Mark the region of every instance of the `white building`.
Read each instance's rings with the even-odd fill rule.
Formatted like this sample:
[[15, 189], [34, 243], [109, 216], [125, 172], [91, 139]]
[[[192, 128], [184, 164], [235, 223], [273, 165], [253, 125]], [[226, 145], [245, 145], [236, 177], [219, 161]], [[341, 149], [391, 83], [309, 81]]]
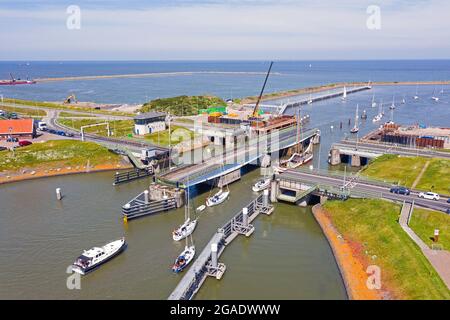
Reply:
[[166, 114], [162, 112], [147, 112], [149, 113], [144, 113], [137, 115], [134, 119], [135, 124], [134, 131], [136, 135], [143, 135], [153, 133], [160, 131], [164, 131], [166, 128], [166, 124], [165, 120], [166, 118]]

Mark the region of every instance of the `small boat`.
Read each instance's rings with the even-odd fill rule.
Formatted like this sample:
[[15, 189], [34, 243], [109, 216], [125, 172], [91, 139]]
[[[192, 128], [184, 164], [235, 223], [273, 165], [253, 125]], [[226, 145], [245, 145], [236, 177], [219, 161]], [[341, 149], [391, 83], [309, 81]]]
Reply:
[[224, 191], [221, 189], [213, 196], [208, 198], [206, 201], [206, 206], [210, 207], [218, 205], [224, 202], [228, 197], [230, 193], [230, 190]]
[[199, 206], [196, 210], [197, 212], [201, 212], [205, 210], [206, 208], [206, 206], [204, 205]]
[[343, 95], [341, 99], [344, 101], [345, 101], [347, 97], [347, 93], [346, 86], [344, 86], [344, 88]]
[[355, 122], [354, 126], [350, 131], [351, 133], [355, 133], [359, 132], [359, 125], [358, 127], [359, 119], [358, 113], [359, 107], [358, 103], [357, 105], [355, 115]]
[[366, 110], [363, 110], [363, 112], [361, 116], [361, 119], [365, 120], [366, 118], [367, 120], [367, 115]]
[[431, 98], [433, 100], [437, 102], [438, 100], [439, 102], [439, 97], [436, 96], [435, 91], [436, 91], [434, 88], [433, 95]]
[[195, 220], [191, 221], [189, 217], [188, 217], [185, 222], [176, 229], [174, 230], [172, 234], [174, 242], [175, 241], [179, 241], [187, 237], [191, 234], [193, 233], [197, 224], [197, 220]]
[[444, 88], [443, 85], [440, 91], [440, 94], [444, 94]]
[[183, 271], [189, 264], [193, 259], [195, 255], [195, 247], [192, 243], [191, 247], [186, 244], [185, 248], [181, 254], [176, 258], [174, 263], [172, 267], [172, 271], [175, 273], [179, 273]]
[[307, 163], [313, 159], [313, 145], [311, 142], [304, 152], [300, 153], [294, 153], [289, 159], [280, 161], [278, 166], [274, 166], [274, 171], [278, 174], [282, 173], [289, 169], [294, 169], [298, 167]]
[[389, 108], [392, 110], [396, 108], [395, 103], [395, 96], [393, 96], [393, 98], [391, 106]]
[[377, 104], [375, 101], [375, 97], [373, 94], [372, 100], [371, 107], [374, 108], [378, 105]]
[[256, 192], [262, 191], [266, 189], [270, 186], [271, 180], [270, 178], [264, 178], [266, 179], [262, 179], [255, 183], [252, 188], [253, 191]]
[[80, 274], [84, 275], [89, 272], [116, 256], [122, 252], [126, 246], [125, 238], [122, 237], [121, 239], [110, 242], [101, 247], [94, 247], [86, 251], [84, 251], [82, 255], [78, 257], [72, 265], [72, 271]]
[[312, 96], [311, 93], [308, 101], [308, 104], [312, 104], [313, 102]]
[[405, 95], [401, 101], [401, 104], [406, 104], [406, 100]]
[[416, 92], [414, 96], [413, 97], [414, 100], [418, 100], [419, 99], [418, 92], [418, 85], [416, 85]]

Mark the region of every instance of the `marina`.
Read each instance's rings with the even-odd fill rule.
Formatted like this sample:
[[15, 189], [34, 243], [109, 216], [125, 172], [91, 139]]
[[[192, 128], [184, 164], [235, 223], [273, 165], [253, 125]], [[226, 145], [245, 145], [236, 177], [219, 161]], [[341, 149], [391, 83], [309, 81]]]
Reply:
[[[412, 112], [401, 112], [402, 107], [415, 110], [414, 117], [424, 117], [431, 109], [439, 108], [439, 114], [430, 114], [426, 120], [436, 126], [445, 126], [447, 97], [443, 94], [438, 105], [430, 106], [429, 99], [413, 100], [414, 92], [408, 86], [386, 87], [376, 86], [353, 92], [346, 86], [346, 101], [339, 98], [343, 93], [304, 104], [298, 101], [284, 108], [283, 112], [285, 116], [298, 114], [298, 102], [311, 119], [301, 125], [302, 130], [283, 128], [282, 144], [270, 151], [283, 153], [287, 163], [285, 172], [275, 176], [281, 182], [277, 185], [256, 168], [266, 162], [265, 154], [243, 151], [245, 162], [223, 166], [214, 161], [191, 165], [184, 165], [157, 173], [151, 168], [140, 167], [138, 156], [129, 157], [137, 167], [131, 171], [89, 174], [70, 177], [57, 177], [33, 181], [26, 185], [22, 182], [1, 186], [13, 192], [0, 193], [0, 200], [6, 204], [6, 215], [0, 219], [9, 219], [11, 224], [20, 217], [19, 225], [34, 217], [23, 214], [11, 219], [18, 206], [31, 206], [31, 202], [16, 203], [9, 197], [19, 197], [14, 189], [27, 190], [43, 189], [35, 196], [47, 200], [39, 203], [38, 213], [46, 215], [47, 225], [31, 222], [37, 233], [31, 232], [29, 241], [24, 241], [25, 233], [15, 234], [18, 248], [32, 243], [41, 237], [43, 228], [49, 228], [48, 235], [41, 240], [55, 247], [68, 265], [79, 250], [114, 238], [127, 237], [128, 249], [94, 273], [86, 274], [82, 283], [88, 290], [68, 292], [65, 288], [54, 288], [53, 281], [65, 281], [63, 261], [53, 261], [53, 273], [37, 280], [42, 261], [48, 257], [38, 257], [37, 268], [29, 269], [26, 262], [16, 270], [8, 263], [19, 251], [3, 251], [4, 260], [1, 268], [8, 268], [9, 275], [21, 271], [36, 283], [36, 288], [52, 289], [55, 295], [75, 299], [94, 298], [99, 294], [99, 288], [119, 274], [126, 275], [127, 285], [121, 280], [106, 287], [105, 292], [110, 298], [163, 299], [212, 299], [235, 297], [232, 292], [239, 290], [238, 298], [272, 298], [271, 292], [257, 292], [248, 281], [256, 281], [269, 287], [281, 297], [346, 299], [347, 295], [331, 251], [310, 210], [318, 197], [337, 198], [350, 196], [363, 197], [380, 197], [396, 201], [402, 196], [385, 194], [386, 184], [373, 185], [350, 174], [346, 185], [352, 189], [349, 194], [338, 190], [343, 178], [333, 175], [334, 168], [327, 162], [329, 150], [339, 150], [339, 159], [346, 155], [351, 157], [351, 162], [356, 168], [363, 164], [362, 158], [372, 159], [387, 153], [437, 155], [440, 151], [402, 147], [376, 146], [359, 140], [364, 136], [369, 137], [379, 126], [359, 115], [359, 107], [364, 108], [369, 120], [376, 111], [371, 105], [375, 99], [390, 101], [394, 92], [406, 97], [405, 102], [396, 106], [396, 121], [404, 124], [411, 123]], [[283, 264], [294, 265], [286, 268], [283, 278], [265, 279], [264, 274], [271, 271], [272, 263], [264, 260], [265, 255], [278, 256], [280, 249], [284, 256]], [[298, 238], [308, 243], [307, 252], [292, 254], [292, 239]], [[14, 275], [11, 280], [3, 278], [4, 288], [19, 288], [26, 285]], [[181, 212], [186, 209], [184, 196], [186, 189], [193, 194], [190, 198], [192, 209], [188, 219]], [[416, 203], [443, 211], [445, 199], [437, 204], [421, 198]], [[173, 236], [174, 227], [181, 231], [191, 223], [195, 222], [194, 228], [179, 238]], [[18, 297], [37, 297], [40, 291], [33, 291], [18, 291]], [[64, 195], [55, 205], [54, 188], [64, 190]], [[274, 193], [269, 198], [283, 202], [269, 205], [265, 198], [269, 189]], [[287, 277], [297, 279], [291, 287], [285, 284]], [[261, 264], [259, 272], [248, 272], [255, 269], [253, 262]], [[224, 144], [231, 143], [225, 136], [217, 140]], [[265, 251], [266, 241], [275, 244]], [[119, 285], [131, 288], [119, 291]], [[426, 96], [422, 86], [419, 95]], [[53, 189], [51, 201], [47, 192]], [[313, 101], [316, 96], [312, 95], [306, 98]], [[240, 155], [238, 146], [234, 155]], [[21, 212], [31, 211], [20, 207]], [[7, 236], [1, 241], [11, 241]], [[57, 238], [64, 243], [54, 243]], [[255, 198], [254, 192], [262, 192]], [[283, 285], [289, 289], [283, 293]], [[355, 135], [349, 133], [356, 128]], [[6, 289], [0, 295], [7, 295]], [[292, 169], [299, 171], [293, 175]]]

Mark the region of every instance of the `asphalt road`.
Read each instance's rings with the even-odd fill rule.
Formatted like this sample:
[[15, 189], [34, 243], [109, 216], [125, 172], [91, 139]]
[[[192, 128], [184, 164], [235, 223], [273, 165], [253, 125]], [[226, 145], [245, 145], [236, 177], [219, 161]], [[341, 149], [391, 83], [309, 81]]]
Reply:
[[[450, 208], [450, 204], [447, 203], [448, 197], [441, 195], [439, 201], [420, 198], [417, 195], [422, 191], [416, 190], [411, 190], [411, 194], [409, 196], [391, 193], [390, 192], [390, 186], [382, 186], [376, 183], [355, 180], [352, 184], [352, 190], [361, 192], [374, 193], [378, 193], [381, 198], [399, 201], [414, 201], [416, 205], [423, 207], [445, 212]], [[327, 185], [340, 188], [339, 187], [343, 186], [343, 181], [340, 177], [328, 176], [323, 174], [313, 173], [309, 173], [293, 170], [288, 170], [279, 176], [289, 178], [303, 182], [308, 183]]]

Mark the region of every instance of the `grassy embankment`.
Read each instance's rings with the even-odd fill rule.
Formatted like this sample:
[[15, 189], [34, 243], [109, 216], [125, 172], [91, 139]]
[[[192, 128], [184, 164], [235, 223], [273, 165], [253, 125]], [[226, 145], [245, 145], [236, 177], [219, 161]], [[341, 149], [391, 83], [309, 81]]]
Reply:
[[177, 116], [185, 116], [198, 115], [199, 110], [208, 108], [212, 106], [224, 106], [227, 104], [221, 98], [213, 96], [180, 96], [174, 97], [161, 99], [157, 99], [144, 104], [140, 111], [141, 112], [157, 111], [164, 112]]
[[411, 187], [415, 180], [422, 170], [427, 161], [431, 161], [418, 182], [415, 188], [426, 191], [432, 191], [443, 194], [450, 194], [450, 161], [445, 159], [416, 157], [404, 157], [393, 155], [384, 155], [371, 162], [362, 172], [362, 174], [369, 177], [383, 180], [387, 182], [398, 183], [407, 187]]
[[[131, 120], [117, 120], [109, 121], [90, 119], [79, 119], [75, 120], [71, 119], [59, 119], [58, 122], [63, 125], [79, 130], [83, 126], [103, 122], [109, 122], [111, 131], [114, 133], [113, 137], [128, 137], [133, 136], [134, 122]], [[172, 146], [183, 141], [194, 137], [194, 132], [180, 126], [172, 125], [171, 128], [172, 135], [171, 136], [171, 144]], [[169, 146], [169, 134], [168, 129], [164, 131], [158, 132], [146, 135], [142, 137], [134, 136], [137, 139], [145, 139], [150, 141], [151, 143], [163, 146]], [[97, 126], [99, 127], [86, 128], [85, 132], [97, 134], [103, 136], [107, 136], [106, 126]]]
[[2, 110], [11, 113], [16, 113], [20, 115], [25, 116], [36, 118], [40, 118], [45, 117], [47, 113], [43, 110], [35, 109], [23, 108], [19, 107], [15, 107], [0, 105], [0, 110]]
[[378, 265], [381, 269], [381, 275], [382, 289], [387, 290], [392, 293], [394, 298], [399, 299], [450, 299], [450, 292], [417, 246], [401, 228], [398, 222], [400, 211], [400, 206], [383, 200], [369, 200], [352, 199], [345, 201], [329, 201], [323, 206], [330, 214], [333, 223], [346, 240], [351, 243], [354, 254], [360, 257], [366, 267], [370, 265]]
[[135, 116], [133, 115], [135, 114], [122, 112], [103, 110], [97, 110], [92, 108], [79, 106], [75, 105], [61, 104], [49, 102], [34, 101], [18, 99], [4, 98], [4, 103], [11, 103], [29, 106], [37, 108], [41, 107], [42, 108], [55, 109], [64, 110], [81, 111], [91, 113], [110, 115]]
[[35, 143], [29, 146], [16, 149], [14, 152], [10, 151], [0, 151], [0, 172], [12, 172], [24, 169], [38, 169], [40, 168], [48, 170], [54, 168], [72, 166], [86, 166], [89, 161], [89, 166], [104, 165], [109, 165], [114, 166], [120, 163], [121, 157], [111, 152], [107, 148], [91, 142], [83, 142], [71, 140], [55, 140], [42, 143]]
[[59, 113], [59, 117], [64, 118], [68, 118], [85, 117], [95, 117], [95, 115], [83, 114], [81, 113], [67, 112], [64, 111]]
[[438, 212], [424, 209], [415, 208], [413, 212], [411, 220], [409, 225], [420, 238], [430, 247], [434, 243], [432, 239], [434, 235], [434, 230], [439, 228], [440, 234], [438, 244], [442, 245], [444, 249], [450, 251], [450, 215], [443, 214], [442, 212]]

